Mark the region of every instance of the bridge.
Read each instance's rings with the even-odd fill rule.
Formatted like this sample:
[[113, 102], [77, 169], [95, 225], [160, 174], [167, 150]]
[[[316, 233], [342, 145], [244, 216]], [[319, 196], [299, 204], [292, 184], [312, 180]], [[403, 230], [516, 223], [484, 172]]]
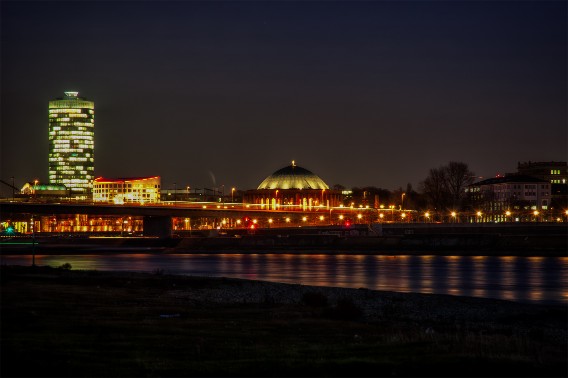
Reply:
[[312, 220], [316, 216], [320, 225], [330, 225], [337, 222], [332, 222], [332, 215], [345, 214], [345, 218], [354, 223], [370, 223], [373, 217], [377, 218], [377, 210], [368, 208], [352, 208], [340, 207], [336, 208], [314, 207], [310, 210], [304, 210], [300, 208], [282, 206], [282, 209], [273, 210], [261, 205], [234, 203], [171, 203], [156, 205], [123, 204], [119, 205], [94, 203], [90, 202], [66, 203], [50, 203], [3, 201], [0, 205], [0, 220], [6, 220], [22, 214], [37, 216], [70, 215], [76, 214], [98, 216], [139, 217], [143, 219], [144, 236], [172, 237], [172, 218], [179, 218], [242, 219], [246, 217], [263, 220], [265, 224], [272, 223], [272, 218], [286, 219], [290, 226], [297, 224], [301, 225], [309, 216]]

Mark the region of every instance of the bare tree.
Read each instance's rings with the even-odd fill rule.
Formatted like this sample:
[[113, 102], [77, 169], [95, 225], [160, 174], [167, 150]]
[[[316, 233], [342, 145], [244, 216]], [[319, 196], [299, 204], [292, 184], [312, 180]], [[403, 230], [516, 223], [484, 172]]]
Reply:
[[472, 171], [470, 171], [467, 164], [460, 162], [451, 161], [448, 165], [444, 167], [447, 185], [448, 190], [452, 200], [452, 205], [455, 210], [462, 205], [462, 201], [465, 197], [465, 188], [469, 185], [473, 183], [475, 175]]
[[448, 195], [449, 191], [447, 187], [446, 173], [443, 168], [431, 168], [429, 174], [425, 180], [421, 184], [422, 191], [426, 196], [430, 205], [435, 209], [441, 210], [445, 208], [447, 204]]
[[475, 175], [469, 169], [467, 164], [460, 162], [455, 162], [451, 161], [448, 165], [437, 168], [430, 169], [429, 173], [425, 180], [421, 183], [421, 189], [423, 193], [428, 199], [429, 204], [439, 211], [445, 211], [450, 207], [454, 209], [460, 208], [465, 197], [465, 188], [473, 182]]

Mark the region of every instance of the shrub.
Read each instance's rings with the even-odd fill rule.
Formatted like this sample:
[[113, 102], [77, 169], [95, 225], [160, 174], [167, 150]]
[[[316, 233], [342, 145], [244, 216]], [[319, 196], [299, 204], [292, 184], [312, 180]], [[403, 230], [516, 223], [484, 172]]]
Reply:
[[61, 265], [57, 268], [59, 269], [64, 270], [70, 270], [72, 269], [72, 265], [69, 263], [65, 263]]

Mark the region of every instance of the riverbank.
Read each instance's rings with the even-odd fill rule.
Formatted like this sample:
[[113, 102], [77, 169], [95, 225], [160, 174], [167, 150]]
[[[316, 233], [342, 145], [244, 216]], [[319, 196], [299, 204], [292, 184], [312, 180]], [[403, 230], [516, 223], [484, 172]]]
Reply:
[[2, 311], [2, 376], [365, 376], [566, 376], [567, 315], [566, 306], [531, 305], [497, 300], [438, 295], [408, 294], [357, 289], [316, 287], [234, 279], [193, 277], [165, 275], [157, 269], [153, 274], [70, 270], [63, 268], [2, 266]]
[[461, 235], [396, 235], [379, 237], [357, 236], [345, 237], [333, 235], [248, 235], [207, 237], [198, 236], [162, 239], [142, 237], [29, 237], [3, 238], [0, 242], [0, 254], [46, 254], [125, 253], [210, 253], [301, 254], [345, 254], [368, 255], [441, 255], [472, 256], [476, 255], [493, 256], [538, 256], [563, 257], [568, 255], [568, 238], [563, 235]]
[[208, 253], [301, 253], [399, 255], [443, 255], [528, 256], [567, 256], [568, 246], [568, 225], [563, 223], [547, 223], [525, 224], [510, 223], [494, 224], [489, 223], [471, 224], [400, 223], [396, 224], [357, 224], [350, 227], [340, 226], [320, 226], [261, 228], [253, 230], [241, 228], [217, 230], [176, 231], [175, 236], [166, 238], [134, 236], [124, 237], [120, 234], [69, 233], [42, 233], [34, 235], [22, 235], [11, 237], [0, 237], [0, 254], [28, 254], [34, 252], [42, 254], [65, 254], [107, 252]]

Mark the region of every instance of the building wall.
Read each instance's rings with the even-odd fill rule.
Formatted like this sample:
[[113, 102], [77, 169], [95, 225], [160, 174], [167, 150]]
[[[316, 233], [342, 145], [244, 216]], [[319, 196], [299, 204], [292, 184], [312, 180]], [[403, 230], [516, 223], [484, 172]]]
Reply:
[[532, 162], [518, 163], [518, 174], [537, 178], [548, 182], [552, 185], [550, 186], [552, 207], [567, 209], [568, 205], [568, 166], [567, 162]]
[[93, 187], [93, 202], [99, 202], [114, 203], [118, 204], [127, 203], [155, 203], [160, 202], [160, 194], [161, 180], [159, 176], [154, 177], [130, 179], [110, 179], [98, 178], [94, 180]]
[[568, 166], [567, 162], [526, 162], [518, 164], [518, 173], [524, 175], [535, 177], [549, 182], [552, 184], [568, 184]]
[[74, 193], [90, 193], [94, 176], [94, 103], [78, 96], [78, 92], [65, 92], [65, 98], [49, 101], [49, 182], [53, 184], [63, 184]]
[[296, 189], [258, 189], [256, 190], [249, 190], [244, 193], [243, 200], [244, 204], [258, 204], [269, 210], [311, 210], [317, 207], [323, 207], [325, 208], [336, 207], [342, 204], [342, 198], [341, 191], [330, 190]]
[[486, 212], [503, 212], [509, 210], [520, 210], [525, 208], [546, 210], [550, 206], [551, 196], [551, 184], [545, 181], [517, 182], [510, 181], [485, 184], [475, 184], [469, 187], [469, 191], [472, 201], [473, 206], [478, 210], [482, 210]]
[[39, 197], [64, 197], [69, 195], [69, 191], [67, 189], [64, 185], [48, 184], [48, 185], [36, 183], [26, 183], [19, 192], [24, 195]]

